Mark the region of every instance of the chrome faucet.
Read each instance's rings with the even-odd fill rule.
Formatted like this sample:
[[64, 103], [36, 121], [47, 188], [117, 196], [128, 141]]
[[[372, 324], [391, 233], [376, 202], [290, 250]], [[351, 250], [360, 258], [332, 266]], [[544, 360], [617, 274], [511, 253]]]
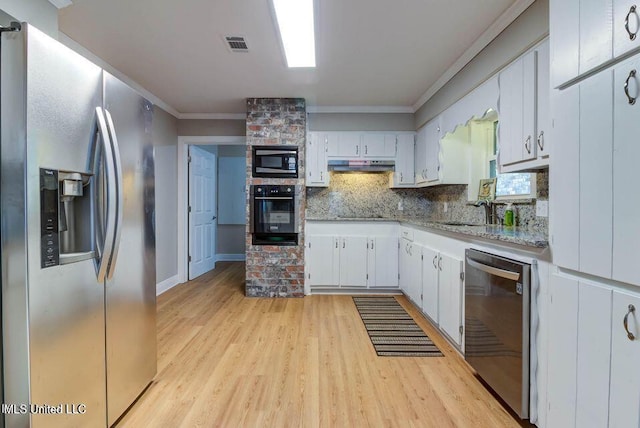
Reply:
[[487, 225], [491, 225], [496, 224], [496, 208], [495, 204], [490, 201], [486, 200], [479, 200], [474, 203], [474, 206], [478, 207], [483, 206], [485, 210], [485, 221]]

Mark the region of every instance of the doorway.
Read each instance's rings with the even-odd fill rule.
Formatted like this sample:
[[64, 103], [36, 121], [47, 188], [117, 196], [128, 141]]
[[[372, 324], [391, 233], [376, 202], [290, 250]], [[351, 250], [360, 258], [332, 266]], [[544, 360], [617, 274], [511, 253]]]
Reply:
[[246, 145], [244, 136], [231, 137], [221, 136], [201, 137], [178, 137], [178, 274], [180, 283], [193, 279], [215, 268], [216, 261], [244, 260], [245, 224], [246, 201], [245, 196]]

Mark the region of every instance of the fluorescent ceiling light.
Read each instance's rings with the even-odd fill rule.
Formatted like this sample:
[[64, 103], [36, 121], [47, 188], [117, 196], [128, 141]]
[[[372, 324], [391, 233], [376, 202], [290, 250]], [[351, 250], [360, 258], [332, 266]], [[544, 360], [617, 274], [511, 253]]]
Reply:
[[315, 67], [314, 11], [313, 10], [313, 0], [273, 0], [273, 3], [280, 34], [286, 57], [288, 67]]

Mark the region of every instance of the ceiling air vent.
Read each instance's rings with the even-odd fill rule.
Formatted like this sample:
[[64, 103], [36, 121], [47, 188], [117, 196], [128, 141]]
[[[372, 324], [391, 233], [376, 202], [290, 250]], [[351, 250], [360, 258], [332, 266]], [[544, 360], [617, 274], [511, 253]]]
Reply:
[[227, 46], [231, 52], [248, 52], [248, 47], [245, 38], [242, 36], [224, 36], [225, 41]]

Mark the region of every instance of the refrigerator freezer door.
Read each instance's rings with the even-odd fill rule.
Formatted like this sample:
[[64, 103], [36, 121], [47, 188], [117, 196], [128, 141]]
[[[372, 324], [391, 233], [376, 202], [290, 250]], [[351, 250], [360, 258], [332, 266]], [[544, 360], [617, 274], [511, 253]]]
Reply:
[[[42, 269], [40, 261], [40, 168], [90, 173], [90, 147], [96, 135], [95, 107], [102, 104], [102, 70], [79, 55], [30, 26], [25, 25], [22, 30], [26, 41], [26, 166], [26, 214], [28, 283], [27, 290], [29, 353], [30, 375], [30, 400], [31, 404], [68, 405], [61, 415], [40, 413], [31, 415], [32, 427], [85, 426], [104, 426], [106, 419], [105, 377], [104, 284], [98, 282], [93, 259]], [[72, 405], [85, 405], [85, 414], [72, 414]], [[8, 285], [25, 287], [24, 283]], [[5, 347], [5, 352], [13, 352]]]
[[120, 153], [122, 173], [122, 222], [117, 226], [120, 239], [117, 257], [112, 264], [106, 287], [106, 328], [108, 425], [114, 423], [153, 379], [156, 371], [156, 297], [154, 207], [154, 169], [151, 125], [153, 106], [127, 85], [105, 72], [105, 111], [109, 112]]

